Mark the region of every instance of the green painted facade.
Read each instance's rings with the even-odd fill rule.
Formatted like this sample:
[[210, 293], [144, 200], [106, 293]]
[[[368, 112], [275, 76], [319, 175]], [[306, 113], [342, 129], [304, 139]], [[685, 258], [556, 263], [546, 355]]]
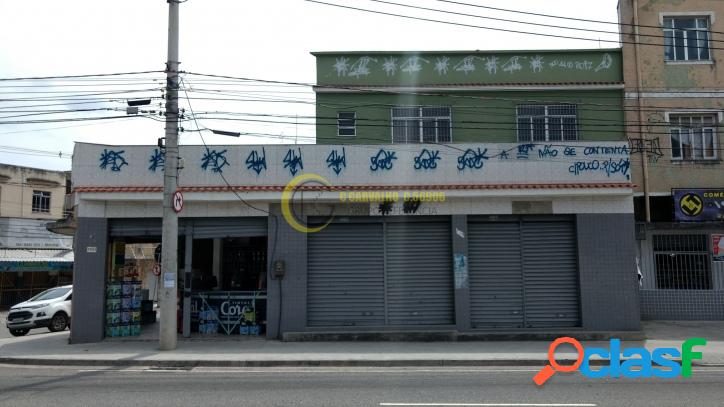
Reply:
[[[398, 106], [450, 106], [452, 143], [489, 142], [518, 142], [516, 108], [520, 105], [576, 104], [577, 108], [578, 139], [582, 141], [610, 141], [625, 140], [623, 102], [623, 89], [614, 88], [622, 82], [621, 50], [563, 51], [438, 52], [402, 53], [368, 52], [315, 53], [317, 60], [317, 144], [372, 144], [392, 142], [392, 108]], [[356, 136], [338, 136], [337, 119], [339, 112], [354, 112], [356, 116]], [[594, 90], [581, 88], [589, 85], [609, 87]], [[514, 57], [519, 69], [511, 69], [509, 63]], [[447, 58], [447, 71], [442, 64], [443, 58]], [[367, 86], [372, 87], [361, 92], [355, 90]], [[531, 63], [538, 58], [541, 65]], [[559, 87], [546, 89], [550, 85]]]

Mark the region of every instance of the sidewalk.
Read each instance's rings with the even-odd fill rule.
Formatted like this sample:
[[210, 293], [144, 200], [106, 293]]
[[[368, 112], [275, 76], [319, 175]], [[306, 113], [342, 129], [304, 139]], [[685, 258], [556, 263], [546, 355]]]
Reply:
[[[238, 340], [179, 340], [177, 350], [161, 352], [154, 341], [107, 341], [91, 344], [68, 345], [69, 332], [65, 332], [19, 338], [0, 339], [0, 363], [93, 366], [232, 367], [259, 366], [541, 366], [547, 363], [548, 341], [462, 342], [283, 342], [253, 338]], [[660, 322], [643, 324], [648, 340], [624, 342], [624, 347], [644, 346], [649, 349], [660, 347], [681, 347], [681, 342], [690, 337], [703, 337], [709, 342], [703, 350], [703, 360], [695, 361], [698, 365], [724, 366], [724, 322]], [[555, 355], [561, 364], [572, 363], [577, 357], [572, 348], [563, 347]], [[583, 341], [584, 347], [608, 347], [608, 342], [596, 341]]]

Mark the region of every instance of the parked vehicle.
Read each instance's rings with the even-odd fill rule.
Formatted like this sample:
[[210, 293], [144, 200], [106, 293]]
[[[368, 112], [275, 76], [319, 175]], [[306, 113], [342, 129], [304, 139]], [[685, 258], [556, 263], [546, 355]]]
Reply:
[[11, 335], [16, 336], [21, 336], [25, 335], [32, 329], [46, 327], [52, 332], [62, 331], [70, 326], [71, 316], [71, 307], [72, 285], [57, 287], [45, 291], [33, 297], [26, 301], [13, 306], [10, 310], [7, 317], [6, 325]]

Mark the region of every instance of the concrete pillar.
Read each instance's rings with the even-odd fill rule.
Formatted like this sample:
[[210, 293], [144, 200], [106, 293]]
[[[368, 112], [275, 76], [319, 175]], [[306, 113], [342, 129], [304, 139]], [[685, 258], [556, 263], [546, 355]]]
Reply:
[[72, 318], [70, 341], [74, 344], [81, 343], [98, 342], [102, 340], [104, 335], [105, 311], [105, 284], [108, 271], [106, 266], [108, 239], [108, 223], [106, 218], [78, 218], [74, 241], [74, 260], [73, 283]]
[[220, 238], [214, 238], [213, 241], [212, 274], [216, 277], [218, 285], [214, 290], [218, 290], [221, 288], [222, 284], [221, 274], [222, 266], [221, 262], [222, 258], [222, 242]]
[[470, 297], [468, 267], [467, 215], [453, 215], [451, 220], [452, 246], [452, 251], [453, 257], [451, 260], [453, 264], [455, 305], [455, 309], [456, 327], [458, 331], [467, 331], [471, 329], [470, 308]]

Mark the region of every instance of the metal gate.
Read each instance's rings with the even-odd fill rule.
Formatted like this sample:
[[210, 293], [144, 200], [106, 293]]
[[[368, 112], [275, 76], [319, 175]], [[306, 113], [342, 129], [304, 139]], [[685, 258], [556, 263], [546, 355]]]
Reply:
[[454, 296], [451, 249], [451, 234], [449, 221], [404, 221], [380, 220], [367, 223], [331, 224], [319, 233], [308, 234], [307, 314], [308, 318], [307, 325], [311, 327], [317, 326], [454, 325]]
[[[187, 226], [193, 226], [193, 237], [196, 239], [234, 237], [248, 237], [267, 236], [267, 229], [268, 217], [238, 217], [236, 218], [189, 218], [179, 219], [179, 235], [183, 235]], [[109, 234], [113, 237], [120, 237], [161, 236], [162, 222], [161, 218], [140, 218], [130, 219], [118, 218], [109, 220]]]
[[386, 265], [388, 325], [437, 325], [454, 324], [454, 295], [452, 265], [450, 222], [390, 222], [385, 225], [386, 239]]
[[569, 219], [554, 219], [512, 218], [501, 222], [470, 221], [469, 226], [469, 264], [471, 319], [474, 328], [498, 329], [503, 328], [547, 328], [580, 326], [580, 321], [576, 234], [574, 222]]
[[383, 227], [382, 223], [354, 224], [331, 224], [318, 233], [308, 234], [308, 255], [307, 300], [308, 326], [366, 326], [385, 325]]

